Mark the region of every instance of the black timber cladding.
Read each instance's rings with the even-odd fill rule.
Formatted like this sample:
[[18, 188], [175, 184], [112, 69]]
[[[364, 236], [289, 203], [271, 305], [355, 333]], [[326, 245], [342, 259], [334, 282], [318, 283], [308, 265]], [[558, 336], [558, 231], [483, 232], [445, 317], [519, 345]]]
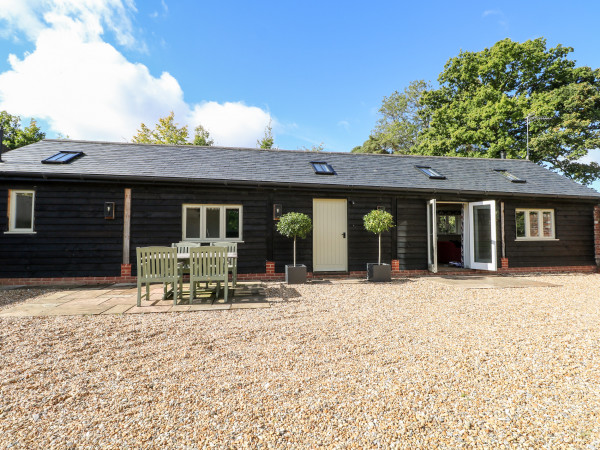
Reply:
[[[76, 177], [86, 179], [149, 180], [184, 183], [207, 183], [257, 185], [354, 188], [395, 190], [407, 192], [441, 192], [491, 194], [506, 194], [522, 196], [574, 197], [600, 200], [600, 193], [571, 181], [532, 162], [524, 160], [359, 154], [319, 152], [318, 157], [335, 168], [335, 176], [316, 175], [309, 162], [315, 161], [315, 152], [212, 147], [174, 146], [58, 140], [45, 140], [34, 144], [7, 152], [3, 155], [5, 163], [0, 164], [0, 176]], [[61, 151], [83, 151], [86, 156], [65, 165], [40, 164], [42, 160]], [[446, 179], [430, 179], [417, 170], [415, 166], [432, 167], [441, 172]], [[515, 183], [493, 172], [500, 169], [508, 171], [528, 183]]]
[[[0, 212], [6, 217], [8, 189], [35, 189], [35, 235], [0, 233], [0, 277], [15, 277], [118, 276], [122, 258], [123, 197], [126, 186], [132, 189], [131, 248], [130, 260], [135, 273], [135, 247], [151, 245], [167, 245], [182, 239], [182, 204], [187, 203], [243, 204], [243, 241], [240, 245], [240, 273], [264, 273], [266, 260], [275, 260], [277, 273], [292, 260], [292, 241], [274, 231], [275, 222], [272, 217], [272, 203], [282, 203], [284, 212], [299, 211], [312, 215], [312, 198], [345, 198], [348, 203], [348, 267], [350, 271], [365, 271], [365, 263], [377, 261], [377, 237], [363, 229], [362, 219], [365, 214], [379, 206], [397, 215], [397, 228], [382, 235], [382, 260], [388, 262], [397, 256], [402, 270], [424, 270], [427, 265], [426, 205], [429, 196], [411, 197], [361, 191], [341, 193], [331, 189], [317, 191], [289, 188], [229, 188], [210, 186], [181, 186], [138, 184], [115, 184], [80, 182], [51, 182], [38, 180], [36, 184], [21, 182], [0, 185]], [[592, 203], [586, 202], [534, 199], [495, 198], [505, 202], [506, 253], [511, 267], [528, 267], [594, 264]], [[558, 241], [519, 241], [515, 239], [514, 208], [554, 208]], [[298, 241], [298, 262], [306, 264], [312, 271], [312, 235]], [[104, 220], [103, 205], [105, 201], [115, 201], [116, 211], [115, 220]], [[475, 201], [482, 197], [437, 197], [441, 200]], [[1, 232], [7, 230], [6, 222]]]

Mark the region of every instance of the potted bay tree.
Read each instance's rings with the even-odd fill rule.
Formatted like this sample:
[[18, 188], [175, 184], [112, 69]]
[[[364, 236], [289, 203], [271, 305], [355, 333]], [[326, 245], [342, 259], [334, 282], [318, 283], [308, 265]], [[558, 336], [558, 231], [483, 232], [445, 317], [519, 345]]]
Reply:
[[391, 266], [388, 264], [381, 264], [381, 234], [395, 226], [393, 222], [393, 217], [390, 213], [383, 210], [376, 209], [371, 211], [363, 217], [364, 224], [364, 228], [368, 231], [378, 235], [379, 244], [378, 263], [367, 263], [367, 278], [369, 281], [380, 282], [387, 282], [391, 281]]
[[290, 238], [294, 238], [293, 251], [293, 266], [285, 265], [285, 281], [289, 284], [301, 284], [306, 282], [306, 265], [296, 265], [296, 242], [297, 238], [306, 238], [312, 228], [312, 222], [309, 216], [303, 213], [292, 212], [282, 215], [277, 225], [277, 231], [284, 236]]

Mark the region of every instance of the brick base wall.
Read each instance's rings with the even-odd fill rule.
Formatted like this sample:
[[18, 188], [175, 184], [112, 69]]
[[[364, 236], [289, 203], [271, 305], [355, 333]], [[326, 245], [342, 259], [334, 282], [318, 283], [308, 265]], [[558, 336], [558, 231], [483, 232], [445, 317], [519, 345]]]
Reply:
[[[506, 275], [552, 273], [599, 273], [600, 269], [594, 265], [587, 266], [569, 266], [547, 267], [499, 268], [497, 272], [479, 270], [459, 269], [455, 271], [446, 271], [433, 274], [426, 270], [393, 270], [391, 276], [395, 278], [425, 276], [472, 275]], [[60, 286], [65, 285], [89, 285], [123, 283], [137, 283], [136, 277], [130, 276], [122, 276], [120, 277], [75, 277], [53, 278], [0, 278], [0, 285], [25, 285], [29, 286], [50, 285]], [[274, 273], [274, 264], [272, 273], [238, 274], [238, 281], [284, 281], [285, 273]], [[366, 279], [366, 271], [353, 271], [346, 274], [321, 274], [307, 273], [307, 279], [329, 279], [333, 278], [342, 279]]]

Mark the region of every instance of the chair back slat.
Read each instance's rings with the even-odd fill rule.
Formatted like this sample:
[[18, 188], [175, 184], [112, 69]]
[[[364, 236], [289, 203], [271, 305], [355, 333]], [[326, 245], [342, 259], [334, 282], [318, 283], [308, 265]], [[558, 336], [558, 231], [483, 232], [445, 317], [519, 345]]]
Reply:
[[218, 242], [213, 242], [212, 241], [211, 246], [221, 247], [225, 247], [226, 248], [228, 253], [237, 253], [237, 244], [236, 242], [224, 241], [220, 241]]
[[198, 247], [190, 249], [190, 275], [199, 280], [206, 281], [222, 279], [228, 277], [227, 256], [227, 249], [223, 247]]
[[200, 247], [202, 243], [195, 242], [181, 241], [183, 242], [174, 243], [173, 242], [172, 247], [176, 248], [178, 253], [190, 253], [190, 248], [196, 247]]
[[144, 281], [162, 281], [167, 278], [171, 279], [177, 276], [177, 249], [168, 247], [139, 247], [136, 249], [137, 257], [137, 275]]

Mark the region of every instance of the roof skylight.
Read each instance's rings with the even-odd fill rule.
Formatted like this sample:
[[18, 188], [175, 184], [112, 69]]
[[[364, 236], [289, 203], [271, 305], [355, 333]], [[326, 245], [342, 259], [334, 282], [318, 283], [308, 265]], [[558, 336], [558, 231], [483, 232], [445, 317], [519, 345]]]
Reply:
[[83, 152], [76, 152], [62, 151], [42, 161], [42, 163], [49, 164], [67, 164], [80, 157], [85, 155]]
[[325, 162], [320, 162], [312, 161], [311, 164], [316, 174], [323, 175], [334, 175], [336, 174], [334, 170], [331, 165]]
[[431, 179], [446, 179], [446, 177], [442, 175], [434, 169], [429, 166], [416, 166], [417, 170], [418, 169]]
[[522, 179], [508, 171], [509, 170], [501, 169], [494, 169], [494, 171], [502, 175], [509, 180], [514, 183], [526, 183], [526, 180]]

